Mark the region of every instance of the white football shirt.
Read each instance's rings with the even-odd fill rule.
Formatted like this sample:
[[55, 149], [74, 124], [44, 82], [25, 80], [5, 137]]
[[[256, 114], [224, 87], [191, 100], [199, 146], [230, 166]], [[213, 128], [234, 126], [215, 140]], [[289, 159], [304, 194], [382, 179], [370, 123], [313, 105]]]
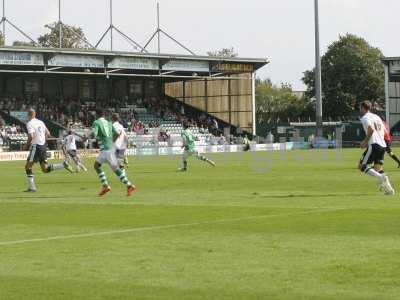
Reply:
[[65, 138], [64, 143], [65, 146], [67, 151], [72, 151], [77, 150], [76, 141], [76, 140], [75, 136], [71, 134], [72, 135], [69, 135]]
[[128, 138], [124, 128], [118, 121], [113, 123], [113, 126], [115, 130], [118, 134], [119, 136], [117, 140], [115, 142], [115, 146], [117, 150], [124, 150], [127, 148], [128, 142]]
[[26, 126], [27, 128], [28, 134], [32, 136], [32, 140], [31, 144], [34, 145], [38, 145], [40, 146], [45, 145], [46, 141], [46, 135], [47, 129], [45, 125], [42, 121], [35, 118], [33, 118], [28, 122]]
[[385, 131], [385, 126], [382, 120], [378, 115], [368, 112], [361, 118], [361, 122], [363, 126], [365, 132], [367, 135], [368, 127], [372, 127], [374, 130], [373, 134], [368, 142], [369, 145], [376, 144], [380, 145], [380, 146], [385, 148], [387, 147], [386, 143], [384, 139]]

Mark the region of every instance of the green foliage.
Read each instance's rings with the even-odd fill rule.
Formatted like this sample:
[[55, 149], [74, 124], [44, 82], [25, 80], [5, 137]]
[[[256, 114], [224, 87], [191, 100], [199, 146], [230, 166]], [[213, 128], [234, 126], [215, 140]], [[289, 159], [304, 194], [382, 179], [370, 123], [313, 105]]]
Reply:
[[4, 46], [5, 44], [5, 42], [4, 37], [2, 32], [0, 30], [0, 46]]
[[232, 48], [224, 48], [220, 50], [212, 51], [207, 52], [207, 55], [213, 57], [219, 57], [230, 58], [237, 57], [238, 55], [235, 50], [234, 47], [230, 47]]
[[293, 120], [302, 117], [309, 116], [309, 111], [312, 110], [312, 103], [304, 98], [300, 98], [294, 94], [292, 87], [288, 84], [283, 84], [280, 86], [273, 85], [270, 80], [263, 80], [257, 79], [256, 84], [256, 111], [257, 123], [272, 122]]
[[14, 41], [13, 44], [13, 46], [18, 47], [35, 47], [36, 45], [32, 42], [18, 41]]
[[[329, 46], [327, 53], [322, 58], [322, 74], [323, 102], [324, 116], [334, 118], [350, 116], [358, 110], [358, 104], [364, 100], [368, 100], [379, 103], [383, 105], [384, 93], [384, 70], [380, 59], [384, 56], [380, 50], [369, 45], [367, 41], [354, 35], [347, 34]], [[315, 96], [314, 86], [315, 86], [314, 70], [304, 72], [303, 82], [307, 85], [307, 95], [310, 99]]]
[[[62, 31], [62, 48], [87, 48], [87, 40], [82, 28], [74, 26], [63, 24]], [[48, 47], [59, 48], [59, 38], [60, 36], [59, 23], [54, 23], [45, 25], [46, 28], [49, 29], [49, 32], [39, 37], [38, 40], [39, 45], [43, 47]]]

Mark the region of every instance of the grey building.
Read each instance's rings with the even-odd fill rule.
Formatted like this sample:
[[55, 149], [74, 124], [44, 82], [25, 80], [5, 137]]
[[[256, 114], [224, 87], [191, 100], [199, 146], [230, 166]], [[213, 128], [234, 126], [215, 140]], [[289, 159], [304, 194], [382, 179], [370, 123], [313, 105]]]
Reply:
[[390, 126], [390, 128], [397, 127], [396, 125], [400, 122], [400, 57], [388, 57], [383, 59], [384, 66], [385, 72], [385, 91], [386, 113], [386, 118]]

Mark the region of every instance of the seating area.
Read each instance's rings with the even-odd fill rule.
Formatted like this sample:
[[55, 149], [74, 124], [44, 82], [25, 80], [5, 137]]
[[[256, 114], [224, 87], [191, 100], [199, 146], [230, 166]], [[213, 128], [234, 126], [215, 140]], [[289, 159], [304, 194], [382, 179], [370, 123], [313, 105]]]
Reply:
[[0, 116], [0, 151], [17, 150], [22, 150], [22, 149], [26, 143], [28, 138], [27, 133], [24, 132], [20, 127], [21, 126], [17, 126], [14, 124], [10, 125], [5, 123], [5, 122]]
[[[0, 107], [3, 111], [16, 116], [30, 107], [34, 107], [38, 113], [38, 117], [46, 122], [51, 122], [67, 129], [71, 129], [81, 136], [89, 137], [91, 124], [97, 117], [96, 111], [100, 108], [105, 110], [109, 117], [113, 113], [118, 113], [127, 132], [131, 144], [139, 147], [168, 146], [177, 146], [182, 145], [181, 134], [183, 130], [182, 122], [189, 124], [200, 145], [212, 144], [216, 145], [226, 143], [225, 138], [215, 136], [216, 121], [203, 114], [196, 119], [187, 117], [179, 103], [170, 102], [166, 99], [158, 99], [154, 97], [147, 99], [138, 99], [133, 103], [128, 103], [126, 99], [95, 100], [67, 99], [47, 99], [43, 97], [39, 99], [7, 98], [0, 99]], [[3, 134], [0, 142], [8, 147], [17, 148], [21, 145], [26, 143], [27, 136], [23, 129], [19, 128], [17, 133], [14, 127], [12, 133], [6, 130], [7, 134]], [[66, 132], [60, 131], [60, 137]]]

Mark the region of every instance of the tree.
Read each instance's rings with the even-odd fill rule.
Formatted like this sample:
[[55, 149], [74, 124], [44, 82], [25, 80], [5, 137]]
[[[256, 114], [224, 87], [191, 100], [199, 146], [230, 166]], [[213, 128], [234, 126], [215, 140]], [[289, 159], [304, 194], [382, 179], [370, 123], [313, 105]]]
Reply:
[[224, 48], [220, 50], [212, 51], [207, 52], [207, 55], [213, 57], [219, 57], [230, 58], [237, 57], [238, 55], [235, 51], [233, 47], [229, 48]]
[[4, 46], [5, 44], [5, 40], [2, 32], [0, 30], [0, 46]]
[[14, 41], [13, 44], [13, 46], [18, 47], [35, 47], [36, 45], [32, 42], [18, 41]]
[[273, 85], [269, 79], [265, 80], [256, 79], [256, 113], [257, 123], [261, 124], [281, 121], [287, 122], [289, 120], [296, 120], [299, 118], [303, 118], [308, 117], [311, 110], [312, 103], [305, 98], [299, 99], [294, 93], [291, 86], [288, 84], [281, 84], [281, 86]]
[[[82, 28], [74, 26], [63, 24], [62, 29], [62, 48], [88, 48], [87, 40]], [[38, 40], [39, 45], [43, 47], [49, 47], [58, 48], [60, 43], [59, 40], [60, 36], [59, 23], [55, 23], [44, 25], [50, 32], [40, 36]]]
[[[365, 100], [369, 100], [383, 105], [384, 93], [384, 69], [381, 63], [382, 53], [379, 49], [372, 47], [365, 39], [350, 34], [340, 37], [338, 41], [332, 43], [329, 47], [327, 52], [322, 58], [322, 76], [323, 104], [324, 116], [336, 119], [340, 117], [349, 117], [357, 111], [359, 103]], [[315, 72], [313, 70], [304, 72], [303, 82], [307, 85], [307, 97], [311, 98], [315, 96]]]

